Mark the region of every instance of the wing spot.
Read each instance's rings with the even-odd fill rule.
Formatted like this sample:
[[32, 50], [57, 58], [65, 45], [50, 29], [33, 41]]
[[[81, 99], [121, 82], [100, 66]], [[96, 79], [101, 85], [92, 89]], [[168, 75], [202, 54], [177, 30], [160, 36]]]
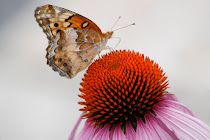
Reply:
[[57, 61], [60, 62], [62, 61], [62, 58], [61, 58]]
[[63, 14], [69, 16], [71, 16], [75, 14], [72, 12], [67, 11], [61, 14]]
[[86, 28], [89, 24], [88, 22], [85, 22], [82, 24], [82, 28]]
[[67, 63], [63, 63], [63, 66], [66, 67], [67, 65]]
[[58, 29], [57, 32], [58, 33], [62, 30]]
[[71, 21], [67, 27], [70, 27], [72, 25]]
[[55, 23], [54, 26], [57, 27], [60, 25], [57, 23]]
[[66, 20], [65, 18], [65, 22], [69, 22], [67, 21], [72, 18], [74, 15], [69, 16]]
[[67, 27], [73, 23], [65, 22], [64, 22], [62, 23], [63, 27]]

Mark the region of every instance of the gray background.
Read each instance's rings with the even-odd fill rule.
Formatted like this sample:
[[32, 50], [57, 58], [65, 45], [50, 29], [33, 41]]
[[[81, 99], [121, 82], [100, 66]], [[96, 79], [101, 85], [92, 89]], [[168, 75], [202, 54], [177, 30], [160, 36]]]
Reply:
[[[79, 94], [80, 83], [85, 71], [80, 72], [74, 79], [68, 79], [61, 77], [48, 66], [47, 67], [45, 58], [48, 41], [45, 35], [34, 18], [34, 11], [36, 7], [46, 4], [52, 4], [72, 10], [81, 14], [93, 20], [104, 32], [109, 30], [119, 16], [123, 17], [114, 28], [117, 28], [135, 22], [136, 26], [126, 28], [115, 32], [114, 35], [123, 39], [117, 49], [127, 49], [142, 53], [154, 60], [162, 67], [168, 77], [170, 85], [169, 91], [177, 95], [181, 102], [193, 110], [201, 120], [210, 125], [210, 112], [209, 108], [210, 104], [210, 61], [210, 0], [178, 0], [174, 1], [162, 0], [131, 0], [127, 1], [119, 0], [104, 0], [106, 1], [92, 0], [85, 1], [79, 0], [66, 0], [58, 1], [46, 0], [38, 1], [32, 0], [28, 1], [24, 0], [14, 1], [10, 0], [0, 1], [0, 39], [0, 62], [1, 66], [0, 73], [0, 140], [66, 140], [81, 112], [77, 110], [82, 107], [76, 103], [80, 100], [77, 94]], [[117, 39], [110, 39], [108, 45], [113, 47], [117, 44]], [[104, 50], [101, 55], [110, 51]]]

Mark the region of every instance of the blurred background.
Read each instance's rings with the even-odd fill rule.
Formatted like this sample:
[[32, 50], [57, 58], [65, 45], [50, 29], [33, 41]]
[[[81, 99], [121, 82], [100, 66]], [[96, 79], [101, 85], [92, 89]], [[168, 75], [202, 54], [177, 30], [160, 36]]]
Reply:
[[[191, 109], [201, 120], [210, 125], [210, 48], [210, 0], [178, 0], [174, 1], [162, 0], [128, 0], [108, 0], [104, 1], [92, 0], [85, 1], [79, 0], [64, 0], [60, 1], [50, 0], [44, 0], [40, 1], [34, 0], [20, 0], [16, 1], [10, 0], [0, 2], [0, 15], [1, 19], [0, 34], [0, 62], [1, 66], [0, 73], [0, 140], [67, 140], [68, 137], [77, 119], [82, 114], [78, 110], [82, 107], [76, 103], [81, 99], [76, 95], [80, 94], [79, 88], [85, 71], [80, 72], [75, 78], [71, 79], [60, 77], [58, 73], [53, 71], [46, 63], [46, 48], [48, 45], [48, 40], [36, 21], [34, 15], [34, 10], [39, 6], [47, 4], [51, 4], [66, 8], [76, 12], [94, 21], [101, 29], [104, 32], [108, 31], [120, 15], [122, 17], [115, 27], [118, 28], [136, 22], [135, 26], [116, 31], [113, 35], [122, 39], [117, 49], [133, 50], [144, 54], [159, 64], [160, 67], [165, 71], [170, 83], [168, 91], [177, 95], [180, 101]], [[118, 39], [110, 39], [108, 43], [109, 46], [115, 47]], [[110, 52], [105, 50], [100, 55]], [[81, 129], [82, 125], [78, 128]]]

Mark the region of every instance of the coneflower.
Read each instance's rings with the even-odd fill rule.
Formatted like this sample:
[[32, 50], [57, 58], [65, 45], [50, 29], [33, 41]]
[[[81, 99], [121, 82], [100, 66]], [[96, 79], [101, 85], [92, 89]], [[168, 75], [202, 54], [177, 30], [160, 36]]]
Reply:
[[81, 84], [82, 88], [79, 90], [83, 93], [78, 96], [85, 100], [78, 103], [85, 106], [81, 110], [83, 113], [71, 134], [69, 140], [73, 140], [77, 126], [78, 126], [82, 118], [87, 118], [84, 128], [76, 138], [78, 140], [171, 140], [175, 139], [190, 140], [210, 140], [210, 128], [196, 117], [189, 109], [180, 103], [174, 95], [169, 93], [166, 91], [168, 84], [167, 78], [159, 66], [148, 58], [141, 54], [128, 51], [116, 51], [108, 54], [91, 64], [86, 73]]

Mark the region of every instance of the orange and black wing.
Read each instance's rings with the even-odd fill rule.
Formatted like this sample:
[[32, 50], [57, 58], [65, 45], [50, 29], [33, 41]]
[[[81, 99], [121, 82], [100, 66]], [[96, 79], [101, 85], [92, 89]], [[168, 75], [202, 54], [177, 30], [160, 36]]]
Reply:
[[59, 7], [51, 5], [43, 5], [45, 6], [38, 7], [35, 11], [35, 15], [36, 19], [39, 24], [43, 29], [45, 33], [50, 41], [54, 40], [54, 38], [58, 35], [56, 34], [62, 30], [74, 29], [81, 30], [91, 30], [97, 32], [101, 37], [102, 33], [100, 29], [95, 23], [88, 19], [72, 11]]

